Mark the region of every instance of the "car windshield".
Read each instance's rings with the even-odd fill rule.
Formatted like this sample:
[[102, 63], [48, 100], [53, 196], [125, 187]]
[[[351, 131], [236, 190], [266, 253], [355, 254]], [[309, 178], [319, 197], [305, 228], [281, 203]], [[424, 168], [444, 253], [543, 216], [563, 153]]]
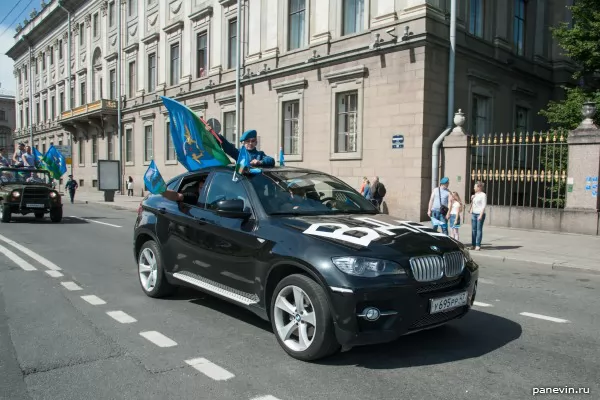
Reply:
[[332, 176], [322, 173], [298, 171], [271, 171], [267, 174], [260, 174], [247, 177], [254, 188], [266, 212], [271, 215], [325, 215], [355, 213], [360, 214], [377, 214], [377, 209], [372, 203], [351, 187], [342, 181]]
[[0, 182], [3, 184], [47, 184], [51, 183], [51, 179], [49, 173], [45, 171], [38, 170], [18, 169], [2, 169], [0, 172]]

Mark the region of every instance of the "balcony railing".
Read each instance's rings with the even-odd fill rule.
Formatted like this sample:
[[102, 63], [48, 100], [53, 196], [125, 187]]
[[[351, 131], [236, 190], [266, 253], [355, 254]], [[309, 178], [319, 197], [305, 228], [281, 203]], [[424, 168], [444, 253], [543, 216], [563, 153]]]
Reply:
[[80, 106], [67, 111], [62, 112], [61, 117], [63, 119], [67, 119], [103, 110], [117, 110], [117, 100], [109, 100], [103, 99]]

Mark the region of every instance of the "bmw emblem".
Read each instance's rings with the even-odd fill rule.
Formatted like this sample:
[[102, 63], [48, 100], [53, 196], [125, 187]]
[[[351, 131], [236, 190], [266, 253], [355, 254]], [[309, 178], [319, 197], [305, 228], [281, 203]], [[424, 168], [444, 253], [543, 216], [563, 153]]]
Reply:
[[432, 250], [436, 252], [440, 252], [440, 248], [436, 246], [430, 246], [431, 250]]

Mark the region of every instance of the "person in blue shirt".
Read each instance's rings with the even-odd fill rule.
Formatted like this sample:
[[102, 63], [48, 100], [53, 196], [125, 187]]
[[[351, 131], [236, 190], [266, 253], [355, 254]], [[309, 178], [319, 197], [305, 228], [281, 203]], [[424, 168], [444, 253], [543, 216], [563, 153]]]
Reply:
[[[257, 142], [257, 134], [256, 130], [248, 130], [243, 133], [239, 141], [243, 143], [251, 158], [251, 166], [258, 167], [258, 166], [269, 167], [275, 166], [275, 160], [261, 151], [256, 148]], [[219, 133], [219, 136], [222, 141], [222, 148], [226, 154], [235, 160], [237, 160], [239, 155], [239, 150]]]

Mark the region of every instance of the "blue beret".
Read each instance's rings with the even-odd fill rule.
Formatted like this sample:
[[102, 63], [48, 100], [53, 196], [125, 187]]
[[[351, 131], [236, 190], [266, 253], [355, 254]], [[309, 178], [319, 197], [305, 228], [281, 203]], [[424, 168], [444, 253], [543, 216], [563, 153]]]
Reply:
[[441, 184], [445, 184], [449, 183], [449, 178], [445, 177], [443, 177], [440, 182]]
[[240, 142], [242, 142], [249, 139], [253, 139], [257, 137], [257, 133], [256, 130], [246, 130], [242, 135], [240, 139]]

